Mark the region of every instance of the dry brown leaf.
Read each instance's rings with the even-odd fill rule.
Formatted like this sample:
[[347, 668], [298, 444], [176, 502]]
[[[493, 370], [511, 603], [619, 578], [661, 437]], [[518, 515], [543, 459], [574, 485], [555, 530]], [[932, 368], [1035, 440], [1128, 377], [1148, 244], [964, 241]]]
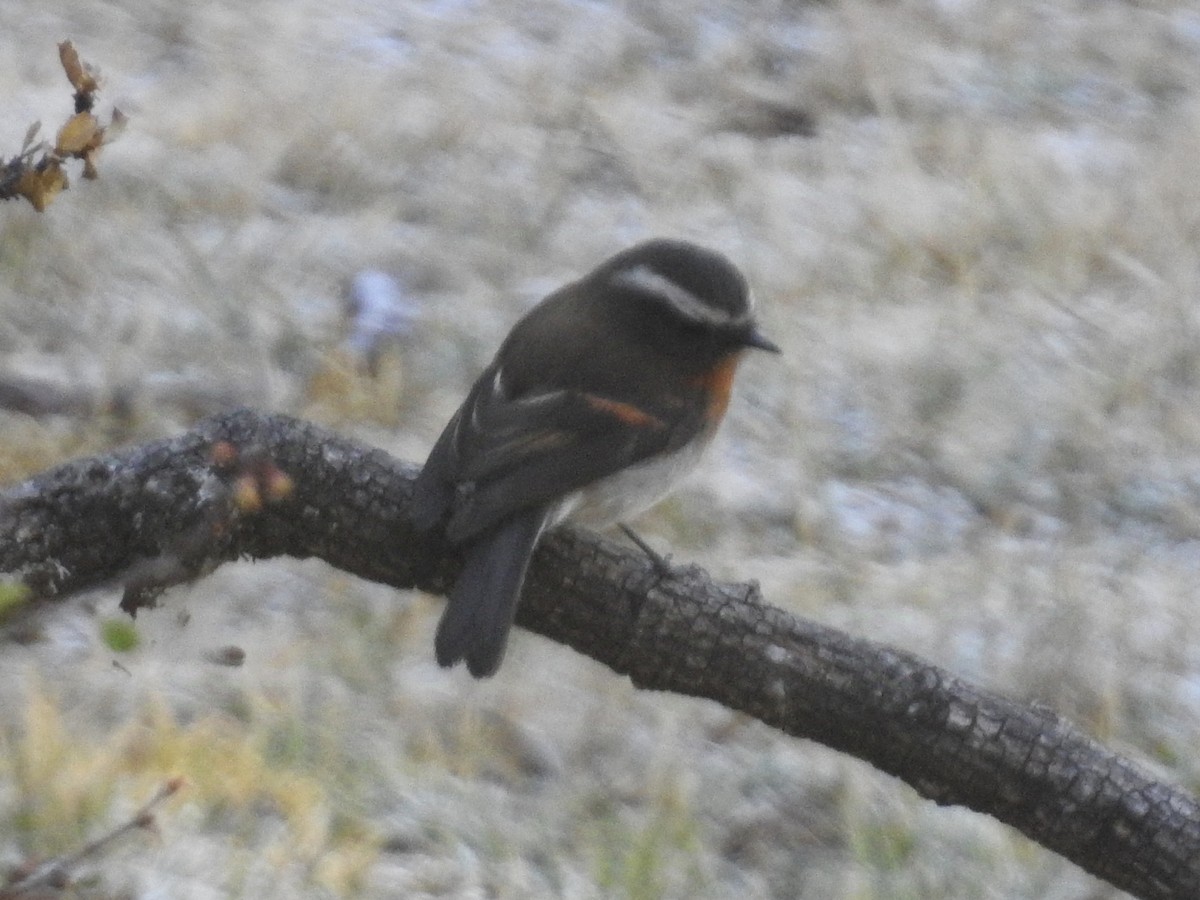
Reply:
[[16, 194], [26, 197], [38, 212], [43, 212], [56, 195], [69, 186], [67, 176], [57, 161], [49, 160], [44, 165], [27, 170], [18, 182], [15, 190]]
[[85, 151], [97, 148], [103, 136], [103, 131], [99, 129], [97, 119], [89, 112], [80, 112], [71, 117], [58, 133], [55, 151], [61, 156], [70, 156], [81, 155]]
[[27, 130], [22, 146], [22, 153], [25, 153], [33, 143], [41, 127], [41, 121], [37, 120]]
[[95, 78], [82, 62], [71, 41], [67, 40], [58, 45], [60, 60], [68, 79], [76, 91], [87, 94], [94, 93], [98, 88], [98, 84]]
[[80, 84], [84, 73], [82, 65], [77, 52], [73, 46], [72, 42], [68, 40], [58, 44], [61, 63], [68, 78], [73, 87], [80, 90]]

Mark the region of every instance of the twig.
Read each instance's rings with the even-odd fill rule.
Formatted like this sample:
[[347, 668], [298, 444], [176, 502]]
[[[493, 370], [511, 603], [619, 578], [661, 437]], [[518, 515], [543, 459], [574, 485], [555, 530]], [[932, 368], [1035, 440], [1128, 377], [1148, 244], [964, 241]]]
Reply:
[[9, 883], [0, 888], [0, 900], [9, 900], [27, 895], [33, 891], [45, 888], [61, 890], [69, 886], [72, 870], [86, 859], [99, 854], [125, 835], [136, 830], [155, 831], [154, 809], [180, 790], [185, 780], [176, 776], [164, 783], [155, 794], [126, 821], [74, 851], [48, 860], [27, 871], [17, 871], [10, 878]]

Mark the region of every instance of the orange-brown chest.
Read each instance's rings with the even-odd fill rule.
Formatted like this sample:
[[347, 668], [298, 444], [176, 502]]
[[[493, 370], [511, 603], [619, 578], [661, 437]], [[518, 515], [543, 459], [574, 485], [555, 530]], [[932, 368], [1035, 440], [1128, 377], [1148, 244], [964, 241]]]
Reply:
[[741, 357], [741, 350], [729, 354], [721, 359], [710, 369], [693, 380], [693, 384], [707, 395], [705, 418], [710, 428], [715, 428], [723, 418], [729, 403], [735, 373]]

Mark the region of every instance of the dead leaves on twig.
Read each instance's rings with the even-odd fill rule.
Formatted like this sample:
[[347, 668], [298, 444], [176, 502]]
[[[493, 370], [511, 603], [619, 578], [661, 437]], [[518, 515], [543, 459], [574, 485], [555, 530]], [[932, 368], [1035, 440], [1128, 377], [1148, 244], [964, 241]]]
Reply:
[[52, 147], [44, 141], [35, 142], [41, 127], [41, 122], [34, 123], [27, 131], [20, 153], [6, 161], [0, 158], [0, 200], [25, 198], [41, 213], [58, 195], [69, 187], [69, 179], [63, 165], [68, 159], [77, 159], [83, 162], [83, 178], [92, 180], [98, 176], [97, 159], [101, 147], [111, 142], [123, 129], [128, 119], [115, 107], [107, 124], [102, 124], [92, 111], [100, 84], [99, 74], [93, 67], [82, 61], [70, 40], [58, 45], [60, 61], [68, 80], [74, 89], [74, 113], [59, 130]]

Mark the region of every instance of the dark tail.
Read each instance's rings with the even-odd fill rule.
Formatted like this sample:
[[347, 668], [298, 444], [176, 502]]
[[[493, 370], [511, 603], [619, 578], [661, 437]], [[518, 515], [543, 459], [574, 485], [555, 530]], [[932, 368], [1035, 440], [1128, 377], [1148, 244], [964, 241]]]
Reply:
[[471, 543], [466, 551], [465, 564], [452, 591], [436, 633], [435, 652], [439, 665], [449, 667], [464, 659], [469, 671], [476, 679], [494, 675], [502, 660], [530, 557], [547, 518], [547, 512], [542, 507], [519, 511]]

